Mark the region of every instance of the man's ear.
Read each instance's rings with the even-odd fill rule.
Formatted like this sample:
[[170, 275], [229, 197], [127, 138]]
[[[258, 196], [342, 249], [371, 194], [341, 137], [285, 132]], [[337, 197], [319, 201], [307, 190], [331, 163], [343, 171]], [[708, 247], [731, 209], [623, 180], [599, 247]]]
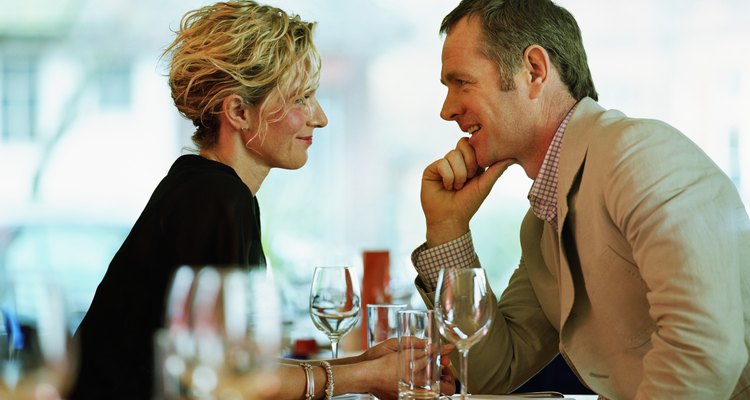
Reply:
[[235, 94], [225, 97], [222, 103], [222, 113], [225, 120], [236, 130], [247, 131], [251, 125], [250, 114], [243, 99], [238, 95]]
[[552, 65], [547, 50], [538, 45], [529, 45], [523, 53], [522, 66], [526, 72], [527, 82], [529, 86], [529, 96], [533, 99], [539, 97], [547, 83], [551, 71]]

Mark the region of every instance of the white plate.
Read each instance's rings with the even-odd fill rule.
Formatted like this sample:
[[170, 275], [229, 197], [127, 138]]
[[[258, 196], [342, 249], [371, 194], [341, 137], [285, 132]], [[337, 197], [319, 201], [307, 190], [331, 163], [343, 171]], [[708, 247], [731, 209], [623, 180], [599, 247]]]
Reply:
[[[470, 400], [478, 399], [476, 400], [485, 399], [508, 400], [527, 400], [531, 399], [542, 400], [552, 400], [561, 399], [561, 397], [537, 397], [537, 395], [532, 396], [512, 395], [468, 395]], [[451, 399], [460, 399], [461, 398], [460, 394], [452, 395]], [[574, 400], [574, 399], [567, 397], [564, 399]]]

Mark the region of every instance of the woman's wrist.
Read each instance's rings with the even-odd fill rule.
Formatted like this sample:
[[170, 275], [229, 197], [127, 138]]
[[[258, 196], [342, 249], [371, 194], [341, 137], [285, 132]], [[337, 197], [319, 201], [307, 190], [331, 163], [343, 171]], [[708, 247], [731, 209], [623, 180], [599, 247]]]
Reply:
[[334, 395], [339, 395], [349, 393], [368, 393], [370, 388], [368, 385], [368, 380], [366, 374], [368, 368], [359, 363], [353, 363], [349, 364], [332, 366], [332, 370], [334, 377]]
[[356, 356], [353, 356], [341, 358], [325, 360], [332, 365], [346, 365], [359, 363], [367, 360], [364, 352]]

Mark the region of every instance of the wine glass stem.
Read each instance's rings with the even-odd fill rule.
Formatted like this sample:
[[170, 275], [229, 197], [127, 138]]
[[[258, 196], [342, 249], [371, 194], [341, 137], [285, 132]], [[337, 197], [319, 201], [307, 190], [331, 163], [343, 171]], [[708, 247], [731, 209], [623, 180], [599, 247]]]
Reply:
[[332, 359], [336, 359], [337, 358], [338, 350], [338, 339], [329, 339], [331, 340], [332, 358]]
[[469, 399], [468, 398], [468, 349], [461, 349], [460, 352], [460, 359], [461, 367], [460, 365], [461, 383], [461, 400]]

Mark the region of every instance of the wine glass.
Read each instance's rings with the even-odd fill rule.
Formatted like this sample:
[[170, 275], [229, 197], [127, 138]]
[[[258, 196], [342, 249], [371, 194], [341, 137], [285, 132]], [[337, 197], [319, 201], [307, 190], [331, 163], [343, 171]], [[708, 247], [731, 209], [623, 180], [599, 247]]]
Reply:
[[[155, 395], [157, 399], [184, 399], [247, 398], [255, 392], [262, 391], [274, 378], [272, 372], [276, 365], [275, 359], [280, 354], [281, 336], [280, 301], [273, 281], [264, 269], [250, 269], [229, 266], [216, 268], [211, 266], [196, 268], [184, 266], [178, 269], [173, 276], [168, 292], [165, 325], [155, 336], [157, 363], [157, 382]], [[261, 380], [257, 378], [261, 375], [266, 377]]]
[[455, 344], [460, 353], [461, 399], [466, 399], [468, 395], [467, 388], [468, 384], [467, 371], [469, 349], [486, 335], [492, 322], [495, 308], [491, 291], [484, 270], [480, 268], [454, 269], [444, 269], [440, 270], [435, 298], [435, 313], [438, 321], [441, 334], [447, 339]]
[[71, 332], [68, 326], [70, 316], [61, 289], [57, 286], [31, 275], [14, 281], [7, 281], [0, 283], [0, 359], [0, 399], [35, 399], [44, 398], [57, 399], [67, 394], [73, 379], [74, 364], [76, 360]]
[[332, 358], [337, 358], [339, 340], [352, 329], [359, 319], [360, 311], [360, 295], [359, 284], [354, 270], [349, 267], [316, 267], [313, 276], [310, 295], [310, 308], [312, 321], [316, 327], [327, 335], [331, 342]]

